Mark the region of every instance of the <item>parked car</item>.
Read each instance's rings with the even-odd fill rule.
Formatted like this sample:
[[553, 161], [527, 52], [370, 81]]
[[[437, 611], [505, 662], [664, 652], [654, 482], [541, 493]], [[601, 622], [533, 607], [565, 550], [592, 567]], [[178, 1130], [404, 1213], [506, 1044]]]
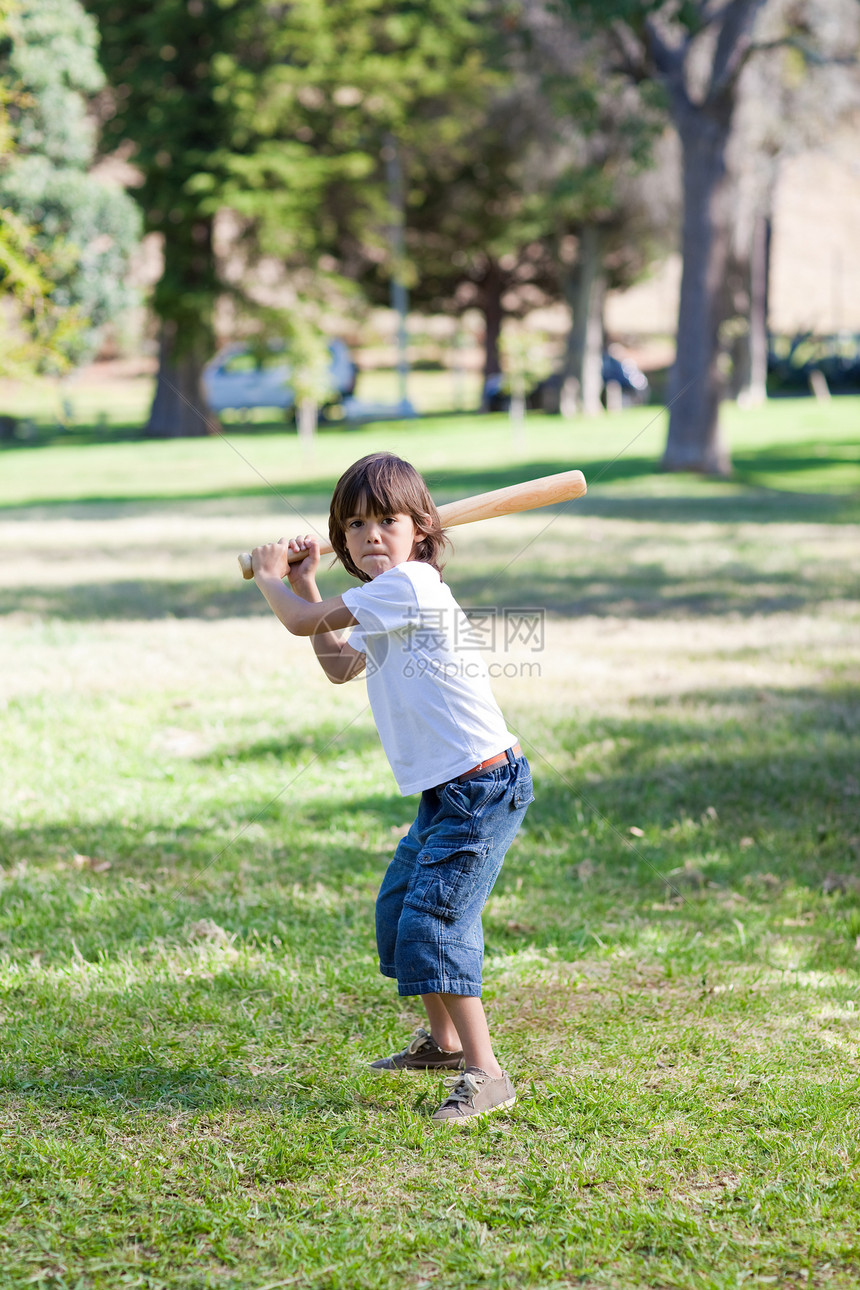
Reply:
[[[212, 409], [217, 412], [227, 409], [238, 410], [266, 407], [290, 410], [295, 402], [295, 394], [290, 382], [292, 371], [286, 346], [273, 342], [262, 352], [245, 343], [236, 343], [226, 346], [205, 366], [202, 379], [205, 395]], [[327, 342], [331, 359], [330, 371], [334, 402], [351, 397], [355, 389], [357, 368], [345, 343], [338, 338]]]
[[[620, 386], [624, 407], [646, 403], [650, 390], [648, 379], [635, 363], [613, 351], [614, 347], [602, 354], [602, 378], [604, 386], [612, 380]], [[527, 407], [558, 415], [561, 405], [561, 392], [564, 379], [561, 374], [554, 374], [539, 383], [527, 396]], [[493, 390], [494, 401], [490, 401], [489, 410], [505, 410], [511, 401], [501, 389]]]

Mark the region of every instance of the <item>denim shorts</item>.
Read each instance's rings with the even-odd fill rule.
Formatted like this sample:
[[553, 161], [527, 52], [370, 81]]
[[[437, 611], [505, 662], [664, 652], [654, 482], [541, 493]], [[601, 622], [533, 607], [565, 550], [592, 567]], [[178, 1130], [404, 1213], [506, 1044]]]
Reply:
[[384, 877], [376, 905], [376, 929], [381, 973], [396, 979], [400, 996], [434, 993], [481, 996], [484, 940], [480, 915], [497, 878], [506, 853], [533, 798], [531, 775], [527, 761], [509, 751], [507, 760], [471, 778], [456, 779], [422, 792], [417, 818], [397, 848]]

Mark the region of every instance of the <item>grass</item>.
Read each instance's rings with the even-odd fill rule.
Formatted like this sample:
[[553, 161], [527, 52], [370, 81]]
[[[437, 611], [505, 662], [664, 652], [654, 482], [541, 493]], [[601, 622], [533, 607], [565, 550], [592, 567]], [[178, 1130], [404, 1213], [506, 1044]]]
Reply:
[[[0, 1285], [7, 1286], [362, 1290], [589, 1287], [857, 1286], [860, 1116], [860, 687], [858, 675], [857, 401], [845, 399], [729, 413], [737, 475], [725, 484], [653, 473], [663, 429], [640, 411], [583, 424], [533, 417], [515, 439], [505, 417], [323, 433], [304, 457], [294, 438], [252, 431], [226, 440], [27, 447], [4, 450], [0, 489], [2, 734], [0, 1013], [3, 1018]], [[395, 446], [425, 470], [442, 498], [582, 464], [592, 489], [575, 505], [458, 530], [448, 578], [463, 603], [544, 611], [542, 647], [522, 638], [494, 655], [496, 695], [531, 759], [538, 795], [485, 913], [487, 1002], [499, 1048], [520, 1092], [514, 1111], [455, 1137], [429, 1127], [439, 1081], [371, 1078], [366, 1061], [399, 1045], [419, 1016], [375, 970], [372, 900], [392, 847], [415, 805], [397, 796], [368, 714], [363, 684], [333, 689], [235, 570], [234, 552], [263, 536], [323, 524], [326, 493], [343, 464], [378, 446]]]

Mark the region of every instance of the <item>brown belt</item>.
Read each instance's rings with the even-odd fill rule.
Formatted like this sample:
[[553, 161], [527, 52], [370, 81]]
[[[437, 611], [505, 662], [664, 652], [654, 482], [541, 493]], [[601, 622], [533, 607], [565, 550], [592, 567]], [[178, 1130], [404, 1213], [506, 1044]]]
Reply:
[[[485, 760], [461, 775], [457, 777], [457, 781], [463, 781], [476, 775], [489, 768], [509, 760], [507, 751], [506, 751]], [[522, 756], [522, 750], [518, 742], [509, 750], [515, 759]]]

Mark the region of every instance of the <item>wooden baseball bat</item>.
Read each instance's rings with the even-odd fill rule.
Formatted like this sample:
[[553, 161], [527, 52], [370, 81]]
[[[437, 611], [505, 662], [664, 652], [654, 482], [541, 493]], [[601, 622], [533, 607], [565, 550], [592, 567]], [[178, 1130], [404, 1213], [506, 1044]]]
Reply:
[[[443, 505], [438, 508], [443, 529], [480, 520], [518, 513], [577, 498], [586, 493], [587, 485], [581, 470], [571, 470], [524, 482]], [[244, 579], [253, 579], [251, 555], [247, 552], [239, 555], [239, 562]], [[290, 552], [289, 563], [298, 562], [306, 556], [304, 552]], [[327, 542], [321, 542], [321, 554], [332, 553], [333, 547]]]

